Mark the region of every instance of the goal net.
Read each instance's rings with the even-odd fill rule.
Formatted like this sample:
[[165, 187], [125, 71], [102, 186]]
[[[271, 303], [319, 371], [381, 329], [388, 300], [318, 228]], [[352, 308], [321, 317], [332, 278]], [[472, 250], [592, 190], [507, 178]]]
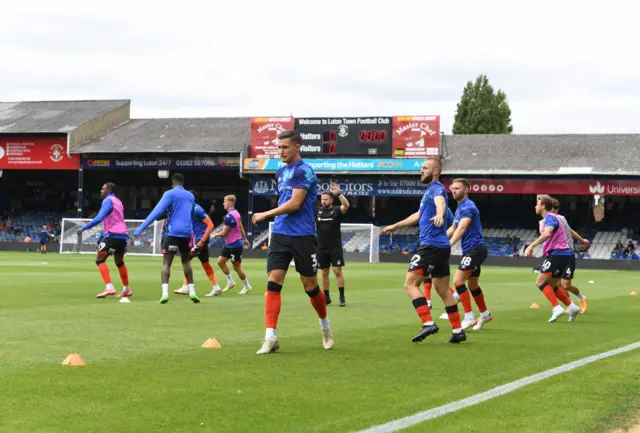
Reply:
[[[368, 254], [368, 261], [372, 263], [379, 263], [379, 245], [380, 241], [379, 236], [380, 228], [372, 224], [357, 224], [341, 223], [341, 233], [343, 248], [344, 252], [350, 252]], [[268, 241], [270, 245], [272, 231], [274, 222], [270, 222], [268, 232]]]
[[[62, 219], [60, 242], [60, 254], [95, 254], [98, 246], [97, 242], [103, 230], [103, 224], [101, 223], [79, 235], [77, 233], [78, 228], [91, 221], [91, 219], [69, 218]], [[145, 220], [125, 220], [129, 236], [127, 251], [127, 255], [157, 256], [161, 255], [161, 249], [163, 230], [165, 220], [156, 221], [152, 224], [136, 239], [133, 235], [134, 232]]]

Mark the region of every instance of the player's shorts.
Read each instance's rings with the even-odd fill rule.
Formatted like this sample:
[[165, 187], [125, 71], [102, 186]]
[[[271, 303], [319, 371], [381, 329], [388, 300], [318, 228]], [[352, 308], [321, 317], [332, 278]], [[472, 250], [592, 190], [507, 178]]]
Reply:
[[564, 269], [563, 274], [561, 278], [565, 280], [570, 280], [574, 278], [576, 267], [576, 259], [575, 255], [572, 254], [569, 258], [569, 262], [566, 268]]
[[231, 259], [231, 263], [235, 265], [242, 262], [243, 247], [228, 248], [225, 244], [220, 255], [228, 259]]
[[295, 262], [296, 270], [300, 275], [307, 277], [312, 277], [317, 275], [318, 264], [317, 259], [317, 242], [316, 237], [311, 235], [305, 236], [290, 236], [279, 234], [272, 234], [268, 251], [267, 264], [267, 272], [274, 270], [288, 270], [292, 258]]
[[109, 237], [105, 237], [103, 241], [98, 246], [98, 253], [100, 254], [115, 255], [113, 254], [121, 255], [126, 254], [127, 248], [127, 240]]
[[478, 278], [481, 273], [481, 264], [485, 261], [488, 256], [488, 250], [485, 244], [476, 247], [468, 251], [462, 258], [458, 269], [466, 273], [470, 274], [470, 278]]
[[320, 269], [325, 269], [331, 266], [336, 267], [340, 267], [345, 266], [343, 249], [341, 245], [334, 248], [317, 248], [317, 259], [318, 265]]
[[201, 263], [204, 263], [209, 262], [209, 250], [207, 245], [206, 245], [201, 249], [199, 249], [195, 246], [192, 247], [190, 251], [190, 260], [191, 260], [197, 256]]
[[422, 245], [418, 249], [411, 258], [408, 272], [420, 275], [427, 276], [431, 275], [432, 278], [438, 278], [447, 277], [450, 275], [449, 260], [451, 247], [441, 248], [429, 245]]
[[162, 254], [171, 254], [175, 255], [179, 253], [184, 254], [190, 253], [191, 249], [190, 244], [191, 237], [182, 237], [166, 236], [162, 244]]
[[540, 273], [544, 274], [553, 278], [558, 278], [562, 277], [563, 273], [568, 266], [570, 262], [571, 256], [567, 255], [551, 255], [543, 258], [543, 261], [540, 269]]

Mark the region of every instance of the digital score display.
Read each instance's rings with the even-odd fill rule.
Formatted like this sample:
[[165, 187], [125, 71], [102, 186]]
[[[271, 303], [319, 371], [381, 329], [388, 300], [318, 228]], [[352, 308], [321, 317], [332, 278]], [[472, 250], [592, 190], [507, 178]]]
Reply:
[[295, 118], [295, 128], [302, 136], [301, 155], [331, 156], [378, 156], [389, 157], [392, 153], [392, 117], [366, 117], [344, 118]]

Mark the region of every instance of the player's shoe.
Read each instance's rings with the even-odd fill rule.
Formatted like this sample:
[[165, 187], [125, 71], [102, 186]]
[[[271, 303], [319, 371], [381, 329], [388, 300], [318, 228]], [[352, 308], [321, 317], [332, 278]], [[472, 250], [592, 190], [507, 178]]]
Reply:
[[247, 294], [252, 290], [252, 286], [248, 285], [244, 287], [243, 288], [239, 293], [241, 295]]
[[180, 287], [182, 288], [173, 291], [174, 294], [181, 295], [188, 295], [189, 293], [189, 288], [187, 287]]
[[439, 331], [439, 327], [435, 324], [431, 325], [423, 325], [422, 329], [421, 329], [420, 333], [413, 337], [412, 342], [420, 342], [422, 341], [430, 335], [435, 334]]
[[167, 296], [162, 296], [159, 301], [159, 304], [166, 304], [169, 300], [168, 294]]
[[559, 317], [565, 314], [565, 310], [562, 306], [558, 305], [554, 307], [552, 311], [552, 315], [548, 322], [549, 323], [555, 322]]
[[210, 293], [205, 294], [206, 297], [221, 296], [222, 294], [222, 290], [220, 290], [212, 289]]
[[588, 308], [587, 297], [585, 296], [584, 295], [583, 300], [579, 301], [580, 307], [580, 311], [583, 315], [584, 314], [586, 313]]
[[333, 346], [335, 341], [330, 327], [324, 329], [322, 329], [323, 347], [327, 350], [332, 349]]
[[490, 314], [486, 317], [481, 314], [479, 318], [475, 320], [473, 326], [472, 330], [481, 330], [484, 325], [484, 324], [488, 323], [492, 321], [492, 317]]
[[192, 302], [197, 304], [201, 302], [200, 300], [195, 293], [194, 294], [190, 294], [189, 296]]
[[466, 341], [466, 335], [463, 330], [462, 332], [456, 333], [452, 333], [451, 337], [450, 338], [446, 343], [459, 343], [465, 341]]
[[474, 318], [470, 319], [465, 318], [461, 323], [461, 327], [464, 331], [465, 330], [474, 325], [476, 321], [474, 316]]
[[115, 289], [105, 289], [105, 290], [97, 295], [96, 298], [105, 298], [109, 296], [115, 295], [116, 293]]
[[267, 339], [262, 342], [262, 346], [261, 347], [256, 353], [257, 354], [266, 354], [270, 353], [275, 352], [280, 348], [278, 341], [275, 339]]
[[231, 282], [227, 282], [227, 284], [223, 290], [221, 291], [226, 292], [232, 289], [236, 287], [236, 283], [232, 281]]
[[340, 298], [339, 308], [340, 307], [344, 307], [346, 306], [346, 302], [345, 298]]
[[569, 317], [568, 321], [570, 322], [574, 321], [577, 316], [581, 311], [580, 307], [574, 304], [572, 304], [568, 307], [569, 313]]
[[123, 289], [119, 295], [118, 294], [118, 298], [129, 297], [131, 297], [133, 294], [132, 290], [130, 288], [128, 289]]

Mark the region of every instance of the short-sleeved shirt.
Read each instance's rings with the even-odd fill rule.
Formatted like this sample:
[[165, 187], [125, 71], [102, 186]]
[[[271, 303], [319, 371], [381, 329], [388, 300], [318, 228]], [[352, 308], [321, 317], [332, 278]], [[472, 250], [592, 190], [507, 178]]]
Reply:
[[458, 227], [462, 219], [467, 218], [471, 219], [471, 222], [465, 231], [462, 237], [462, 251], [464, 254], [477, 247], [484, 244], [483, 234], [479, 210], [473, 201], [467, 198], [460, 202], [458, 205], [455, 216], [455, 222]]
[[341, 206], [334, 206], [327, 208], [322, 206], [317, 210], [316, 219], [317, 235], [319, 248], [328, 249], [340, 248], [342, 246], [341, 233], [341, 225], [343, 214], [341, 210]]
[[[429, 245], [441, 248], [450, 248], [450, 243], [446, 232], [448, 228], [445, 220], [441, 227], [436, 227], [431, 219], [436, 216], [436, 211], [435, 198], [441, 196], [444, 198], [446, 207], [447, 194], [444, 186], [438, 181], [433, 181], [428, 187], [421, 200], [420, 207], [420, 217], [419, 221], [420, 231], [420, 246]], [[446, 211], [443, 219], [447, 219]]]
[[291, 236], [316, 236], [315, 213], [317, 194], [317, 179], [313, 168], [300, 159], [293, 164], [280, 168], [276, 173], [277, 185], [279, 196], [278, 205], [281, 206], [292, 198], [293, 189], [303, 189], [307, 190], [307, 194], [303, 202], [301, 207], [298, 211], [288, 214], [276, 216], [273, 228], [273, 233]]
[[196, 242], [200, 242], [206, 231], [207, 225], [202, 221], [208, 217], [208, 216], [204, 210], [199, 204], [195, 204], [193, 208], [192, 220], [193, 224], [193, 231]]

